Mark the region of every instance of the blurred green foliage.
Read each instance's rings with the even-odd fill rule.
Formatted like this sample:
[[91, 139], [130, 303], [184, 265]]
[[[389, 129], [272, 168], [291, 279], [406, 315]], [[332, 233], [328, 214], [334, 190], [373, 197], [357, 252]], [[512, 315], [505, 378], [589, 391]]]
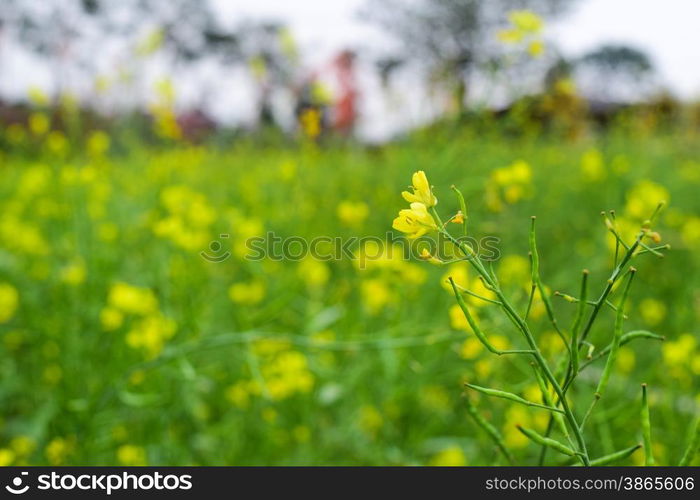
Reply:
[[[499, 123], [435, 126], [379, 148], [308, 142], [262, 146], [254, 140], [195, 146], [175, 140], [161, 146], [95, 132], [83, 139], [55, 131], [36, 114], [28, 125], [4, 128], [0, 170], [0, 454], [1, 464], [297, 465], [302, 464], [499, 464], [498, 451], [470, 418], [461, 395], [465, 379], [527, 396], [533, 390], [526, 360], [492, 357], [476, 343], [443, 283], [447, 269], [398, 257], [369, 258], [364, 270], [354, 260], [249, 261], [245, 240], [271, 231], [280, 236], [385, 237], [397, 210], [405, 205], [399, 194], [415, 170], [426, 170], [446, 215], [459, 209], [448, 188], [455, 183], [466, 195], [471, 235], [500, 237], [496, 272], [518, 306], [525, 308], [529, 286], [527, 234], [531, 215], [537, 215], [542, 277], [549, 289], [575, 294], [581, 269], [590, 268], [592, 294], [605, 284], [612, 262], [612, 244], [598, 213], [614, 208], [622, 234], [629, 235], [663, 198], [669, 203], [656, 229], [672, 247], [663, 261], [649, 255], [640, 257], [625, 330], [644, 328], [668, 337], [664, 343], [642, 341], [623, 347], [605, 399], [586, 427], [593, 457], [636, 444], [641, 438], [639, 383], [647, 382], [657, 464], [677, 463], [699, 403], [700, 347], [697, 342], [700, 296], [700, 141], [692, 128], [670, 131], [636, 119], [597, 134], [511, 133], [512, 127]], [[534, 461], [539, 450], [514, 428], [518, 424], [541, 430], [547, 416], [505, 401], [472, 399], [503, 434], [517, 462]], [[483, 328], [502, 346], [520, 346], [515, 331], [485, 304], [477, 310]], [[532, 310], [537, 338], [550, 360], [562, 349], [537, 301]], [[571, 393], [575, 412], [583, 413], [602, 366], [594, 366], [580, 376], [585, 391]], [[613, 311], [607, 310], [589, 338], [600, 349], [612, 332]], [[556, 312], [567, 325], [576, 306], [554, 297]], [[456, 268], [449, 272], [469, 285], [474, 276]], [[231, 256], [219, 263], [204, 259], [200, 253]], [[630, 464], [644, 461], [641, 450], [630, 457]]]

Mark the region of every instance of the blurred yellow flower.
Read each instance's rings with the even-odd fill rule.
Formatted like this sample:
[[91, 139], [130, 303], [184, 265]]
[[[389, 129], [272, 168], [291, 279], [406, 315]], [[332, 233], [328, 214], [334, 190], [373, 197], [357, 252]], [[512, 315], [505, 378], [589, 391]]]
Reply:
[[500, 261], [498, 269], [498, 275], [501, 282], [505, 284], [520, 285], [525, 283], [529, 284], [531, 278], [530, 265], [528, 259], [519, 255], [509, 255], [502, 258]]
[[0, 467], [4, 467], [12, 465], [15, 459], [15, 455], [13, 451], [9, 449], [5, 448], [0, 448]]
[[386, 305], [393, 302], [394, 300], [391, 290], [381, 279], [370, 279], [362, 281], [361, 290], [363, 301], [371, 314], [376, 314], [382, 310]]
[[277, 355], [271, 360], [266, 362], [261, 369], [267, 391], [270, 397], [275, 400], [285, 399], [297, 393], [309, 393], [313, 387], [314, 381], [313, 374], [309, 371], [307, 358], [303, 353], [290, 350]]
[[337, 215], [343, 224], [352, 227], [356, 227], [361, 226], [368, 216], [369, 214], [369, 208], [365, 202], [341, 201], [337, 207]]
[[247, 409], [250, 403], [251, 395], [257, 394], [258, 390], [257, 385], [250, 381], [243, 380], [235, 383], [228, 387], [225, 392], [226, 398], [235, 406], [240, 409]]
[[36, 447], [36, 443], [34, 439], [28, 436], [24, 435], [20, 435], [13, 438], [10, 442], [10, 447], [18, 457], [26, 457], [34, 451]]
[[435, 467], [457, 467], [464, 466], [467, 464], [465, 455], [461, 447], [457, 446], [451, 446], [442, 450], [429, 459], [428, 465]]
[[505, 421], [503, 427], [503, 433], [504, 441], [507, 447], [513, 449], [521, 449], [527, 447], [530, 443], [529, 439], [518, 430], [516, 425], [521, 425], [524, 427], [529, 427], [533, 424], [532, 414], [523, 407], [518, 405], [512, 405], [506, 410]]
[[485, 349], [482, 343], [475, 337], [471, 337], [466, 339], [460, 348], [459, 353], [460, 357], [470, 360], [475, 358]]
[[616, 365], [620, 372], [627, 374], [631, 373], [635, 366], [636, 361], [636, 357], [633, 350], [625, 346], [619, 349], [616, 361]]
[[124, 444], [117, 449], [117, 459], [119, 463], [125, 466], [143, 466], [147, 465], [146, 456], [146, 451], [143, 447], [129, 444]]
[[[477, 277], [472, 280], [468, 289], [472, 292], [482, 297], [493, 300], [497, 298], [495, 293], [487, 288], [482, 280]], [[488, 304], [488, 302], [476, 297], [470, 295], [466, 298], [470, 304], [476, 307], [482, 307]]]
[[321, 287], [326, 284], [330, 277], [330, 270], [328, 265], [324, 262], [309, 256], [300, 262], [297, 270], [299, 276], [306, 284], [310, 288], [314, 288]]
[[301, 113], [300, 122], [302, 130], [307, 137], [311, 139], [317, 138], [321, 134], [322, 117], [321, 112], [315, 108], [307, 108]]
[[685, 364], [690, 360], [696, 345], [696, 338], [690, 333], [683, 334], [675, 340], [668, 340], [663, 343], [662, 348], [663, 359], [666, 364], [672, 367]]
[[136, 55], [143, 57], [146, 56], [151, 55], [162, 47], [165, 37], [165, 31], [161, 28], [153, 29], [153, 30], [137, 43], [135, 50]]
[[492, 171], [486, 186], [485, 195], [486, 203], [489, 209], [496, 212], [501, 210], [503, 201], [509, 204], [514, 204], [530, 195], [532, 179], [532, 168], [529, 163], [523, 160], [517, 160], [508, 166], [495, 169]]
[[420, 387], [419, 398], [423, 407], [430, 410], [442, 412], [445, 412], [451, 409], [451, 400], [449, 392], [443, 387], [439, 385], [428, 385]]
[[683, 223], [681, 230], [681, 237], [683, 241], [689, 248], [694, 249], [700, 248], [700, 217], [696, 216], [689, 216]]
[[53, 154], [58, 156], [62, 156], [68, 153], [70, 146], [67, 138], [62, 132], [58, 131], [50, 131], [46, 139], [46, 145], [48, 150]]
[[643, 179], [633, 186], [626, 194], [625, 214], [638, 220], [645, 220], [650, 217], [660, 202], [665, 202], [668, 204], [670, 197], [669, 191], [663, 186], [647, 179]]
[[523, 398], [527, 400], [539, 403], [543, 401], [542, 393], [538, 384], [529, 384], [523, 391]]
[[155, 313], [138, 320], [132, 326], [126, 335], [126, 342], [129, 347], [136, 349], [142, 349], [151, 358], [157, 356], [162, 350], [166, 341], [174, 335], [177, 328], [176, 323], [172, 320], [161, 315], [161, 313]]
[[124, 316], [122, 312], [118, 309], [111, 307], [104, 307], [100, 312], [100, 321], [103, 329], [107, 331], [115, 330], [121, 327], [124, 320]]
[[534, 58], [541, 57], [545, 50], [545, 46], [543, 41], [539, 40], [534, 40], [528, 44], [528, 53]]
[[105, 131], [98, 130], [91, 133], [88, 138], [87, 143], [87, 150], [89, 155], [93, 157], [98, 157], [102, 156], [109, 150], [110, 144], [110, 139], [109, 135]]
[[74, 442], [72, 438], [55, 437], [47, 445], [45, 449], [45, 455], [49, 463], [54, 466], [63, 464], [68, 456], [74, 450]]
[[229, 288], [228, 293], [230, 299], [235, 303], [240, 304], [253, 305], [259, 303], [265, 298], [266, 292], [266, 288], [264, 283], [260, 281], [252, 281], [250, 282], [241, 282], [232, 284]]
[[360, 408], [359, 420], [358, 421], [360, 428], [368, 434], [374, 436], [381, 428], [384, 424], [384, 418], [377, 408], [371, 405], [365, 405]]
[[29, 129], [33, 134], [38, 136], [43, 135], [47, 133], [50, 127], [50, 121], [47, 115], [43, 113], [36, 112], [29, 115]]
[[532, 11], [526, 10], [516, 10], [509, 12], [508, 17], [511, 24], [524, 33], [539, 33], [543, 28], [544, 24], [542, 18]]
[[664, 303], [655, 299], [648, 298], [641, 301], [638, 308], [640, 314], [645, 323], [651, 326], [656, 326], [665, 318], [667, 309]]
[[19, 293], [15, 287], [8, 283], [0, 282], [0, 324], [7, 322], [13, 317], [18, 307], [19, 301]]
[[32, 105], [39, 107], [43, 107], [49, 105], [49, 96], [40, 88], [36, 86], [31, 86], [28, 90], [28, 97]]
[[110, 288], [107, 301], [110, 306], [123, 312], [128, 314], [141, 315], [146, 315], [155, 311], [158, 309], [158, 301], [151, 289], [131, 285], [124, 282], [117, 282]]
[[458, 304], [454, 304], [450, 306], [449, 311], [450, 324], [453, 329], [458, 330], [465, 330], [469, 329], [469, 325], [467, 320], [459, 305]]
[[87, 271], [84, 263], [82, 259], [78, 259], [62, 268], [60, 272], [60, 281], [70, 286], [77, 286], [83, 283], [86, 279]]
[[466, 264], [462, 262], [463, 263], [456, 263], [450, 264], [448, 271], [443, 274], [440, 283], [443, 288], [453, 294], [453, 290], [449, 282], [450, 276], [457, 285], [463, 288], [468, 288], [469, 284], [468, 273], [468, 268]]
[[497, 34], [497, 38], [502, 42], [508, 44], [515, 44], [520, 42], [524, 39], [524, 34], [520, 31], [516, 29], [502, 29]]
[[599, 182], [605, 179], [607, 175], [603, 157], [600, 151], [595, 149], [591, 149], [584, 153], [581, 159], [581, 171], [584, 179], [589, 182]]

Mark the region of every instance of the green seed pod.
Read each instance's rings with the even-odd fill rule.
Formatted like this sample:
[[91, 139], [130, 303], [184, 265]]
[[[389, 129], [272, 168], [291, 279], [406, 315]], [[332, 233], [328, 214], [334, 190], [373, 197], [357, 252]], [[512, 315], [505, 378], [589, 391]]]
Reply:
[[506, 446], [502, 436], [498, 430], [480, 414], [469, 398], [465, 396], [467, 411], [474, 420], [491, 438], [506, 458], [509, 463], [513, 464], [513, 458]]
[[452, 287], [457, 302], [474, 333], [480, 342], [491, 352], [497, 354], [501, 354], [501, 351], [491, 345], [487, 338], [476, 323], [468, 309], [453, 279], [450, 276], [449, 281]]
[[510, 400], [527, 406], [544, 409], [558, 413], [563, 413], [563, 410], [550, 406], [544, 405], [527, 400], [515, 394], [508, 392], [495, 389], [491, 389], [467, 383], [466, 382], [465, 386], [489, 396]]
[[537, 444], [549, 447], [559, 452], [568, 456], [575, 456], [577, 453], [567, 446], [553, 439], [542, 436], [535, 431], [518, 425], [516, 428], [531, 440]]
[[631, 283], [636, 272], [636, 268], [630, 268], [628, 280], [624, 289], [622, 298], [618, 308], [615, 323], [614, 336], [610, 351], [598, 385], [596, 391], [596, 395], [602, 396], [607, 386], [608, 381], [616, 360], [620, 345], [622, 336], [622, 329], [624, 318], [624, 306], [626, 302]]
[[643, 446], [640, 444], [635, 445], [635, 446], [616, 452], [597, 459], [591, 460], [590, 465], [593, 466], [601, 466], [610, 464], [626, 458], [633, 454], [637, 450]]
[[529, 243], [531, 256], [532, 266], [532, 282], [537, 283], [539, 279], [539, 258], [537, 250], [536, 242], [535, 227], [536, 216], [531, 216], [531, 226], [529, 236]]
[[570, 350], [571, 358], [571, 364], [574, 376], [579, 372], [579, 348], [578, 337], [587, 305], [587, 286], [589, 271], [584, 269], [582, 273], [580, 296], [576, 314], [572, 328], [571, 335], [571, 346]]
[[[546, 382], [539, 371], [536, 365], [532, 365], [537, 382], [543, 397], [543, 403], [548, 406], [554, 406], [552, 399], [548, 390]], [[559, 413], [553, 413], [552, 416], [563, 435], [570, 441], [570, 436], [563, 415]]]

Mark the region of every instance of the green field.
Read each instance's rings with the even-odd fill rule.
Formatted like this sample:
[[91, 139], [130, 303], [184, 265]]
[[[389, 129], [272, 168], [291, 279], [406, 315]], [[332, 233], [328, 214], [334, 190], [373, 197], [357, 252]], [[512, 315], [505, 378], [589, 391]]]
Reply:
[[[454, 129], [437, 127], [384, 146], [370, 147], [328, 143], [267, 146], [244, 140], [215, 146], [153, 145], [97, 135], [85, 144], [58, 134], [13, 134], [0, 156], [0, 465], [256, 465], [493, 465], [506, 463], [487, 434], [470, 419], [463, 395], [465, 381], [510, 391], [532, 400], [540, 397], [527, 358], [491, 355], [474, 337], [444, 280], [449, 276], [474, 289], [484, 288], [464, 263], [441, 266], [378, 251], [376, 241], [354, 249], [356, 258], [250, 261], [246, 240], [272, 232], [281, 237], [387, 237], [398, 211], [407, 205], [401, 197], [414, 171], [425, 170], [446, 220], [460, 208], [449, 186], [458, 186], [467, 198], [469, 235], [498, 237], [500, 256], [493, 265], [504, 289], [519, 310], [527, 306], [530, 283], [528, 236], [531, 215], [537, 215], [540, 271], [548, 290], [577, 295], [581, 269], [590, 269], [591, 296], [598, 296], [612, 270], [615, 244], [599, 213], [614, 208], [620, 234], [629, 239], [662, 199], [668, 204], [653, 227], [671, 247], [662, 259], [648, 253], [633, 259], [639, 271], [626, 308], [625, 331], [647, 330], [666, 337], [665, 342], [641, 338], [620, 348], [609, 386], [584, 430], [592, 458], [642, 442], [640, 383], [648, 383], [654, 457], [657, 464], [678, 464], [699, 406], [700, 347], [697, 340], [700, 315], [700, 147], [697, 132], [621, 128], [570, 139], [548, 134], [512, 135], [496, 126], [484, 129], [467, 126]], [[541, 450], [517, 430], [516, 423], [544, 432], [548, 412], [470, 392], [470, 399], [502, 435], [517, 463], [536, 463]], [[523, 340], [492, 303], [472, 302], [482, 328], [501, 349], [522, 347]], [[550, 324], [542, 300], [534, 299], [529, 323], [547, 359], [553, 363], [565, 349]], [[568, 395], [579, 418], [586, 410], [604, 365], [591, 364]], [[615, 312], [605, 307], [589, 338], [598, 350], [610, 343]], [[560, 324], [568, 331], [577, 305], [551, 296]], [[639, 449], [621, 464], [643, 464], [645, 454]], [[548, 453], [547, 464], [571, 463], [558, 454]], [[201, 257], [202, 250], [216, 257], [232, 254], [218, 263]]]

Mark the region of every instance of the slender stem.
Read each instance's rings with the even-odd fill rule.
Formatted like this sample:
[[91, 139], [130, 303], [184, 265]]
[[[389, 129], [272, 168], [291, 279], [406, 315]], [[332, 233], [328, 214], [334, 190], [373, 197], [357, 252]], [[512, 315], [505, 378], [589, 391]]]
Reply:
[[486, 270], [483, 265], [475, 256], [472, 251], [465, 249], [462, 243], [457, 240], [444, 230], [444, 235], [464, 253], [470, 263], [483, 278], [486, 284], [491, 286], [505, 312], [510, 316], [524, 336], [531, 350], [535, 360], [545, 377], [555, 390], [565, 415], [566, 419], [574, 434], [580, 453], [580, 459], [585, 466], [590, 464], [585, 442], [577, 421], [566, 399], [563, 391], [557, 379], [552, 372], [538, 347], [534, 338], [527, 325], [514, 309], [496, 283]]
[[580, 300], [578, 305], [577, 312], [572, 328], [571, 335], [571, 370], [574, 377], [576, 376], [579, 370], [579, 355], [578, 334], [585, 311], [587, 298], [587, 283], [589, 274], [588, 270], [584, 270], [582, 274], [582, 278], [580, 294]]
[[531, 280], [536, 286], [540, 294], [540, 297], [544, 304], [547, 315], [556, 333], [558, 334], [570, 355], [569, 341], [559, 327], [558, 323], [554, 315], [552, 304], [550, 299], [547, 294], [539, 273], [539, 257], [537, 248], [535, 227], [536, 217], [532, 215], [529, 237], [530, 255], [532, 270]]
[[530, 291], [528, 303], [526, 311], [524, 315], [524, 319], [527, 320], [529, 316], [533, 302], [535, 292], [536, 288], [536, 284], [534, 282], [531, 287], [531, 291]]
[[597, 300], [593, 310], [581, 334], [579, 341], [579, 347], [587, 337], [596, 318], [612, 289], [614, 284], [621, 275], [626, 265], [632, 257], [634, 252], [639, 245], [644, 234], [643, 232], [640, 232], [635, 241], [625, 254], [618, 265], [615, 268], [608, 281], [606, 286], [598, 300]]
[[642, 386], [642, 404], [641, 415], [642, 431], [645, 455], [645, 466], [652, 466], [656, 463], [653, 456], [652, 445], [650, 415], [647, 391], [647, 385], [645, 382]]
[[513, 464], [513, 458], [505, 444], [503, 438], [497, 429], [485, 418], [481, 415], [471, 401], [468, 396], [465, 395], [465, 399], [468, 412], [475, 421], [489, 436], [494, 442], [499, 450], [505, 457], [509, 464]]
[[624, 310], [625, 304], [627, 300], [631, 284], [636, 273], [635, 268], [630, 268], [629, 277], [626, 283], [621, 300], [618, 306], [618, 310], [615, 322], [614, 333], [614, 338], [602, 373], [594, 395], [594, 398], [582, 422], [581, 426], [583, 426], [590, 415], [594, 407], [600, 398], [604, 395], [613, 367], [615, 363], [621, 342]]
[[466, 294], [474, 297], [486, 302], [492, 303], [500, 306], [500, 302], [493, 300], [475, 293], [457, 284], [455, 284], [458, 290]]

